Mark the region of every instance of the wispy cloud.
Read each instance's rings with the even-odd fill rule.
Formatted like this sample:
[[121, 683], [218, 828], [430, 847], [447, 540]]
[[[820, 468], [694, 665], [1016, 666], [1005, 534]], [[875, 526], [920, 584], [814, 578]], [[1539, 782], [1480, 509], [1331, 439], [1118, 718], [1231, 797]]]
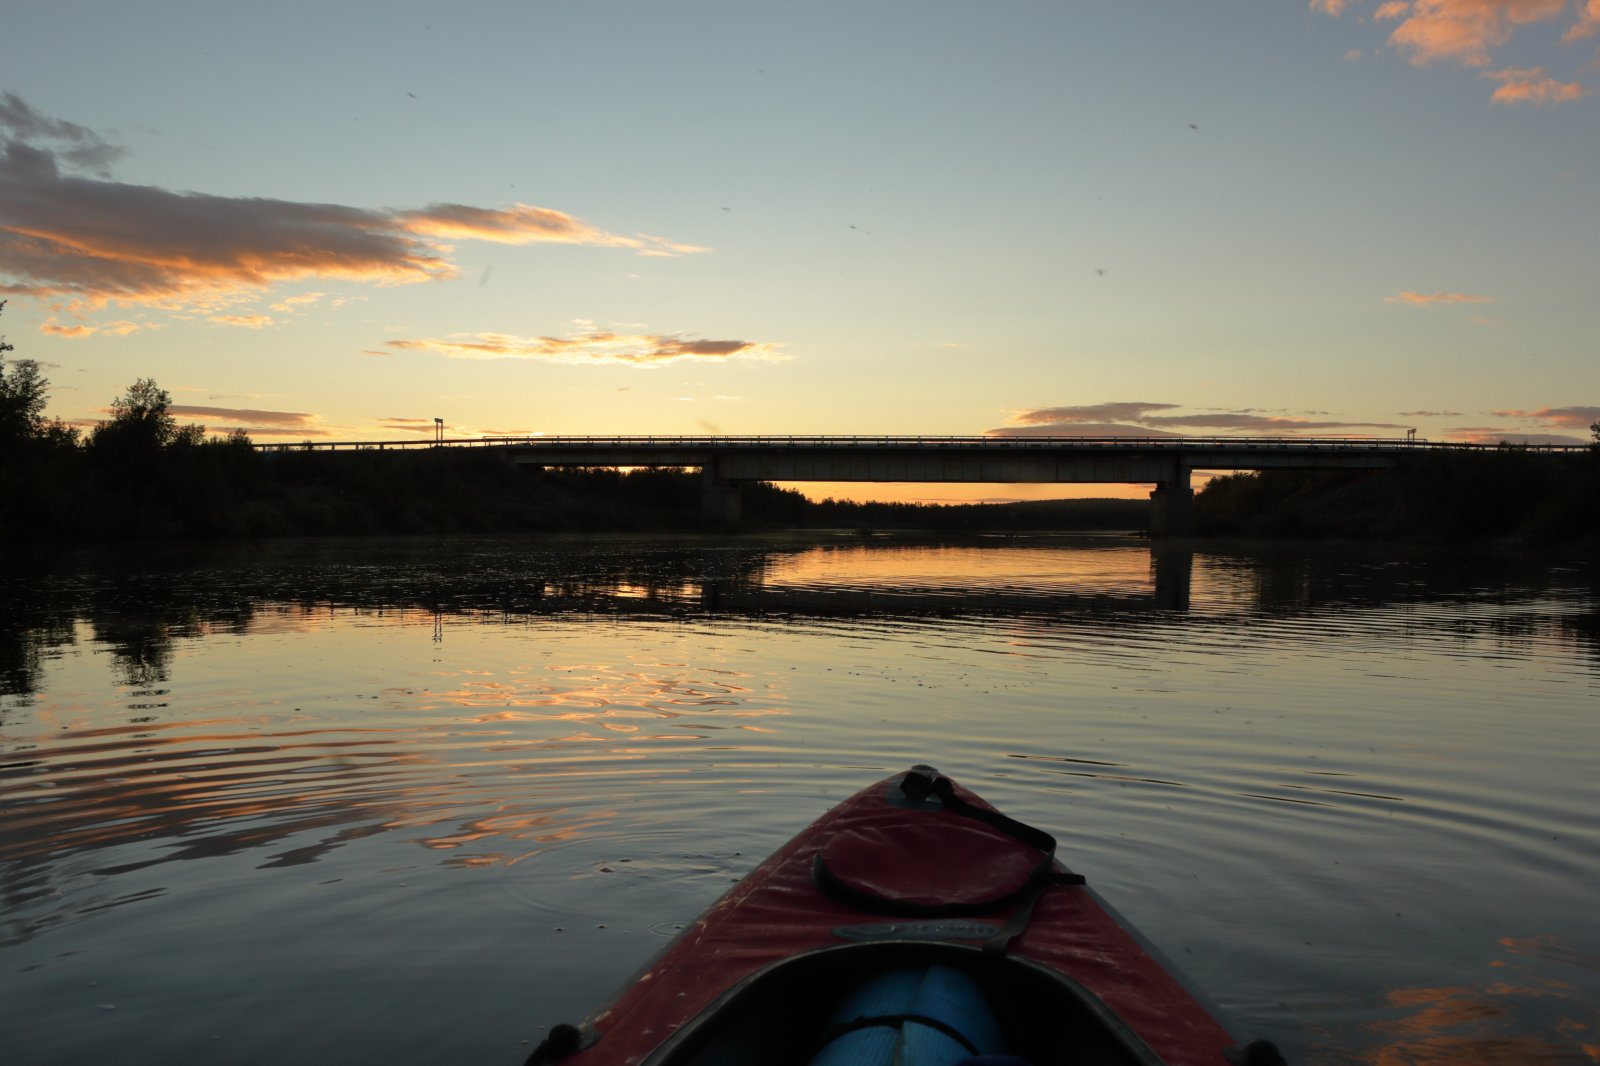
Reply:
[[1589, 0], [1580, 7], [1578, 20], [1565, 31], [1562, 39], [1564, 43], [1570, 43], [1600, 33], [1600, 0]]
[[457, 276], [450, 240], [468, 240], [510, 244], [551, 243], [616, 247], [644, 255], [683, 255], [707, 249], [650, 235], [620, 236], [553, 209], [519, 203], [496, 209], [441, 203], [414, 210], [371, 209], [334, 204], [211, 195], [110, 181], [107, 169], [123, 152], [83, 127], [41, 115], [14, 94], [0, 95], [0, 291], [66, 301], [74, 309], [97, 309], [113, 303], [212, 313], [224, 301], [281, 283], [312, 278], [340, 279], [379, 284], [407, 284]]
[[1501, 83], [1491, 96], [1492, 102], [1504, 104], [1531, 103], [1537, 105], [1554, 104], [1575, 101], [1589, 95], [1592, 91], [1576, 82], [1563, 83], [1549, 76], [1544, 67], [1511, 68], [1485, 73], [1485, 77]]
[[459, 334], [448, 338], [401, 339], [384, 342], [390, 348], [400, 351], [426, 351], [457, 359], [527, 359], [579, 364], [649, 367], [687, 360], [718, 362], [736, 359], [773, 361], [784, 358], [773, 344], [742, 340], [704, 340], [665, 335], [633, 334], [593, 331], [561, 338], [551, 337], [524, 338], [500, 333]]
[[406, 229], [415, 235], [447, 239], [465, 239], [517, 245], [537, 243], [580, 244], [624, 248], [646, 255], [667, 256], [708, 252], [708, 248], [670, 241], [665, 238], [642, 234], [631, 237], [606, 232], [561, 211], [518, 203], [507, 209], [486, 209], [457, 204], [434, 204], [420, 211], [407, 212], [400, 216]]
[[310, 292], [286, 297], [270, 305], [272, 310], [285, 314], [298, 312], [301, 308], [310, 306], [324, 298], [326, 294], [321, 292]]
[[1567, 6], [1567, 0], [1413, 0], [1409, 3], [1393, 2], [1381, 5], [1374, 17], [1380, 20], [1396, 20], [1398, 24], [1389, 36], [1389, 43], [1409, 55], [1413, 64], [1424, 66], [1440, 60], [1453, 60], [1472, 66], [1489, 65], [1491, 52], [1509, 41], [1518, 28], [1531, 23], [1550, 21], [1560, 17]]
[[69, 165], [103, 175], [107, 173], [111, 164], [126, 154], [126, 150], [107, 142], [96, 133], [80, 125], [56, 119], [37, 112], [14, 92], [0, 93], [0, 129], [9, 138], [32, 143], [43, 142], [57, 145], [56, 154]]
[[1415, 306], [1430, 306], [1436, 304], [1478, 304], [1495, 302], [1495, 298], [1487, 296], [1452, 292], [1419, 293], [1410, 291], [1402, 291], [1383, 298], [1385, 303]]
[[290, 428], [305, 428], [314, 424], [316, 416], [308, 413], [253, 409], [245, 409], [198, 405], [174, 405], [169, 406], [170, 412], [176, 416], [216, 419], [233, 422], [247, 422], [258, 425], [269, 425]]
[[1517, 420], [1525, 424], [1521, 427], [1501, 426], [1464, 426], [1451, 428], [1448, 432], [1450, 438], [1470, 443], [1513, 443], [1567, 445], [1579, 445], [1593, 442], [1588, 428], [1600, 419], [1600, 406], [1569, 405], [1524, 409], [1501, 409], [1487, 412], [1496, 418]]
[[1569, 435], [1525, 431], [1501, 427], [1458, 427], [1447, 431], [1450, 439], [1472, 444], [1519, 444], [1580, 445], [1590, 442], [1585, 438]]
[[1115, 422], [1141, 422], [1147, 420], [1149, 413], [1175, 409], [1181, 405], [1166, 403], [1123, 401], [1086, 405], [1038, 408], [1016, 412], [1012, 416], [1012, 423], [1023, 426]]
[[254, 409], [245, 409], [203, 405], [172, 404], [168, 409], [175, 417], [202, 422], [213, 428], [226, 430], [243, 429], [253, 438], [270, 437], [285, 437], [300, 438], [329, 436], [331, 432], [319, 426], [318, 416], [309, 413]]
[[256, 330], [272, 325], [274, 321], [271, 317], [263, 314], [251, 314], [247, 315], [222, 315], [210, 316], [209, 321], [220, 324]]
[[990, 436], [1168, 436], [1202, 430], [1221, 435], [1291, 436], [1313, 434], [1345, 435], [1360, 431], [1409, 429], [1397, 423], [1313, 419], [1281, 414], [1263, 414], [1252, 410], [1204, 411], [1186, 414], [1166, 413], [1182, 408], [1179, 404], [1123, 401], [1081, 406], [1035, 408], [1012, 413], [1010, 425], [987, 431]]
[[[1508, 44], [1519, 31], [1534, 24], [1561, 23], [1574, 8], [1567, 0], [1384, 0], [1370, 14], [1374, 24], [1393, 24], [1386, 39], [1389, 46], [1421, 68], [1441, 62], [1451, 62], [1470, 67], [1490, 67], [1497, 51]], [[1589, 96], [1589, 90], [1576, 81], [1563, 82], [1540, 68], [1510, 69], [1486, 75], [1503, 83], [1491, 96], [1493, 103], [1563, 103]], [[1567, 23], [1560, 38], [1567, 44], [1600, 32], [1600, 0], [1582, 0], [1576, 6], [1574, 20]], [[1363, 6], [1348, 0], [1310, 0], [1311, 9], [1336, 17]], [[1365, 21], [1367, 16], [1357, 13], [1358, 20]]]
[[1529, 410], [1511, 409], [1491, 411], [1496, 417], [1526, 419], [1548, 427], [1587, 430], [1589, 426], [1600, 420], [1600, 406], [1566, 406], [1562, 407], [1547, 407]]
[[53, 316], [40, 326], [40, 330], [45, 334], [75, 339], [98, 335], [107, 335], [124, 336], [142, 329], [157, 329], [162, 327], [158, 324], [134, 322], [130, 320], [118, 320], [105, 322], [94, 325], [80, 324], [68, 326], [60, 324]]
[[432, 418], [390, 418], [379, 418], [376, 423], [381, 429], [400, 432], [433, 435], [437, 430], [436, 424]]

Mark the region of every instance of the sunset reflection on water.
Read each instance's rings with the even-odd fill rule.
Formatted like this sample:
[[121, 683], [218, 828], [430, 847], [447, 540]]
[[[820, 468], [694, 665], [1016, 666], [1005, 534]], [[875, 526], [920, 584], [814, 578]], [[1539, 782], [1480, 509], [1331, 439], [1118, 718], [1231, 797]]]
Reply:
[[[1307, 1063], [1579, 1062], [1595, 1060], [1597, 833], [1588, 816], [1600, 801], [1591, 767], [1600, 666], [1594, 585], [1586, 569], [1518, 570], [1425, 557], [1168, 552], [1113, 538], [925, 544], [885, 538], [806, 545], [616, 542], [571, 551], [522, 542], [363, 546], [282, 547], [123, 575], [76, 568], [12, 584], [0, 645], [0, 967], [27, 1017], [23, 1061], [68, 1061], [135, 1046], [132, 1061], [196, 1060], [218, 1025], [303, 1061], [334, 1061], [270, 1028], [273, 1010], [311, 1028], [356, 1025], [375, 1056], [409, 1062], [407, 1036], [442, 1000], [478, 1019], [462, 1048], [493, 1062], [541, 1025], [590, 1008], [659, 942], [791, 833], [860, 784], [914, 761], [933, 761], [1024, 818], [1051, 827], [1106, 893], [1252, 1032], [1270, 1035]], [[178, 1002], [207, 1002], [206, 1033], [175, 1022]]]
[[[1512, 1062], [1532, 1066], [1571, 1066], [1600, 1061], [1600, 1007], [1584, 997], [1584, 988], [1557, 975], [1561, 964], [1574, 961], [1577, 954], [1557, 937], [1546, 935], [1524, 938], [1502, 938], [1500, 943], [1513, 958], [1494, 958], [1485, 965], [1500, 976], [1478, 983], [1388, 990], [1383, 1000], [1390, 1017], [1364, 1023], [1361, 1027], [1376, 1043], [1356, 1060], [1376, 1066], [1498, 1066]], [[1537, 1005], [1539, 1014], [1555, 1014], [1551, 1033], [1525, 1033], [1523, 1020]], [[1592, 958], [1587, 965], [1591, 975], [1595, 970]]]

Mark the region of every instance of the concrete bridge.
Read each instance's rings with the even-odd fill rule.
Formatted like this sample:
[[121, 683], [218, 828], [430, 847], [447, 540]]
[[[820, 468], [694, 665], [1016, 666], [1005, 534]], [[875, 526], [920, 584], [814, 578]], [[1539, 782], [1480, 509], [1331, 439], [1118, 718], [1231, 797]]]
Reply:
[[[1393, 466], [1402, 456], [1427, 451], [1494, 450], [1495, 445], [1437, 444], [1421, 440], [1373, 438], [1110, 437], [948, 436], [534, 436], [387, 442], [331, 442], [261, 446], [265, 450], [410, 449], [420, 447], [465, 447], [502, 449], [514, 463], [555, 467], [693, 467], [703, 471], [706, 514], [734, 522], [740, 515], [739, 485], [745, 481], [802, 482], [1055, 483], [1153, 484], [1151, 533], [1178, 536], [1191, 529], [1192, 505], [1191, 474], [1197, 471], [1275, 470], [1375, 470]], [[1533, 446], [1530, 451], [1584, 452], [1585, 446]]]

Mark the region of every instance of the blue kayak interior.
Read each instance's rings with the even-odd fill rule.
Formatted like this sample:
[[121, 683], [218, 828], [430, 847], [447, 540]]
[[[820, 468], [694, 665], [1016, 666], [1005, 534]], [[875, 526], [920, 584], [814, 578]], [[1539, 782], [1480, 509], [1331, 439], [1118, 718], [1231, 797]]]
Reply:
[[1161, 1060], [1099, 1000], [1079, 984], [1034, 962], [955, 943], [895, 943], [849, 945], [797, 955], [760, 971], [731, 988], [697, 1018], [690, 1020], [645, 1060], [644, 1066], [746, 1066], [754, 1062], [791, 1066], [952, 1066], [974, 1056], [1010, 1055], [1032, 1066], [1069, 1062], [1077, 1066], [1160, 1066]]

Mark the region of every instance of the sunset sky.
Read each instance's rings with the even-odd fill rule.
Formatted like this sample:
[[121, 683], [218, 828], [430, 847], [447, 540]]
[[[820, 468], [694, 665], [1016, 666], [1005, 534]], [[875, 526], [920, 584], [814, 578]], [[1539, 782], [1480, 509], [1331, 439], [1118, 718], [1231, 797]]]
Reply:
[[7, 4], [0, 44], [0, 332], [52, 380], [52, 416], [92, 424], [134, 378], [155, 377], [183, 418], [266, 441], [412, 439], [443, 417], [451, 434], [1059, 434], [1348, 435], [1580, 443], [1600, 413], [1600, 0], [1446, 0], [1088, 4], [977, 2], [817, 3], [118, 3]]

